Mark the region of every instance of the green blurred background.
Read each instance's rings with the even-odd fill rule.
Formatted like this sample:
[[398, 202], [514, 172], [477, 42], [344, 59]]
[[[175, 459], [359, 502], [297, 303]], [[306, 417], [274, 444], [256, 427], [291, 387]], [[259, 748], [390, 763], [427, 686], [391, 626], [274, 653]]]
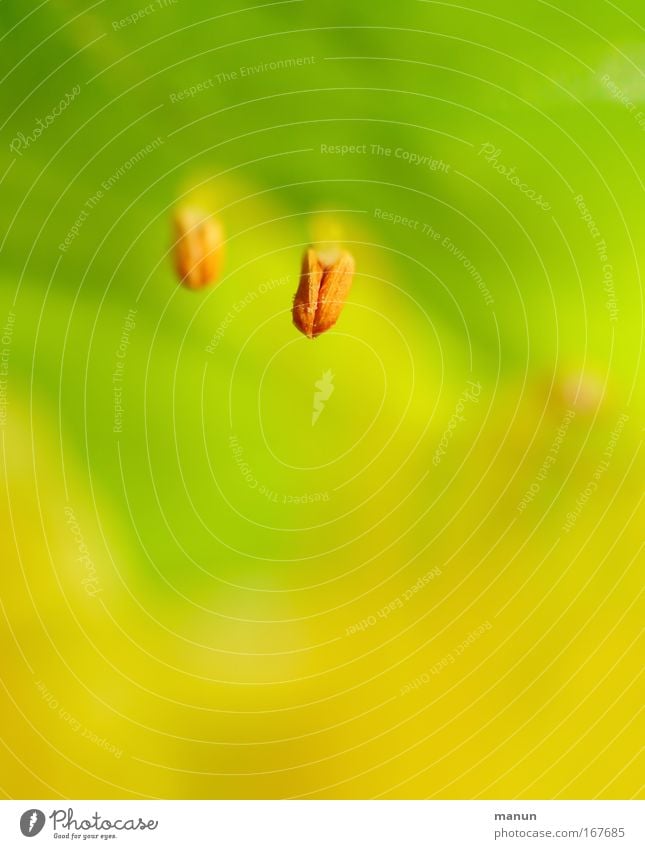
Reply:
[[[309, 0], [263, 4], [52, 0], [37, 6], [6, 0], [1, 5], [0, 233], [1, 417], [3, 459], [0, 620], [2, 733], [0, 787], [6, 796], [27, 798], [248, 797], [630, 798], [640, 792], [643, 474], [642, 295], [645, 99], [642, 2], [526, 2], [319, 4]], [[312, 241], [340, 240], [356, 257], [352, 294], [335, 329], [311, 342], [289, 320], [302, 250]], [[227, 233], [225, 270], [218, 284], [196, 294], [177, 286], [170, 257], [172, 209], [196, 201], [218, 217]], [[311, 423], [316, 383], [330, 370], [333, 389], [317, 422]]]

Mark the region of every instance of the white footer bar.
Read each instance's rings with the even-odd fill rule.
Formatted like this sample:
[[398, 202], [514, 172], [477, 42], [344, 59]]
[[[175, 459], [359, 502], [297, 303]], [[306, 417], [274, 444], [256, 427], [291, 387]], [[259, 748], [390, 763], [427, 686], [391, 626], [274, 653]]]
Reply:
[[645, 845], [645, 801], [185, 801], [26, 801], [0, 801], [0, 846], [7, 849], [57, 845], [62, 847], [71, 846], [158, 847], [244, 849], [398, 849], [404, 847], [431, 849], [465, 849], [530, 847], [620, 849], [643, 849]]

